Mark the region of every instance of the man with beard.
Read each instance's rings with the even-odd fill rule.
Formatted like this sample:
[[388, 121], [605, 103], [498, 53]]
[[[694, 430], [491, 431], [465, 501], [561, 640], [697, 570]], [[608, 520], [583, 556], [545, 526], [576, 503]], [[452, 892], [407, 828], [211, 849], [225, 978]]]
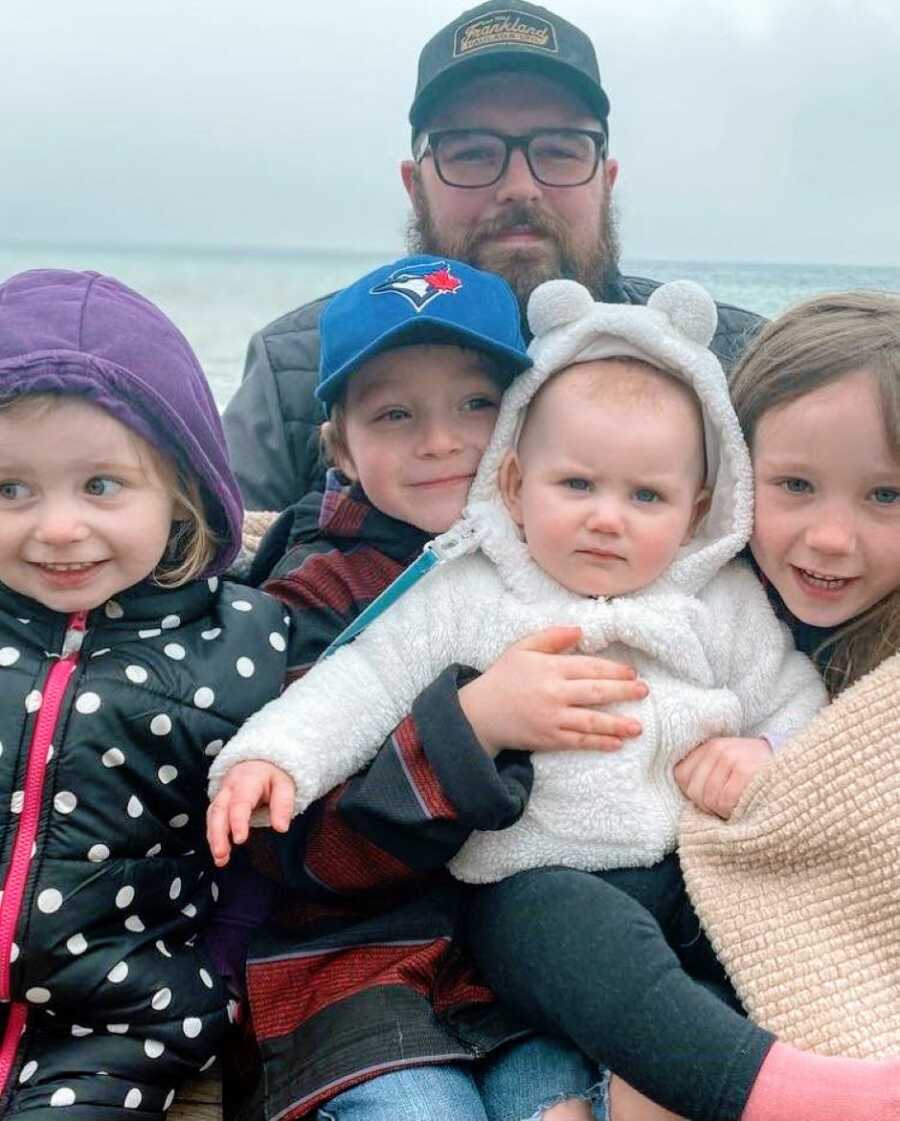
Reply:
[[[412, 158], [401, 163], [401, 177], [413, 207], [408, 239], [410, 252], [457, 258], [503, 275], [515, 290], [523, 311], [533, 287], [553, 277], [570, 277], [586, 285], [598, 300], [644, 304], [658, 282], [620, 274], [611, 194], [618, 172], [618, 162], [608, 156], [608, 96], [602, 87], [592, 42], [581, 30], [547, 10], [521, 0], [509, 8], [500, 0], [489, 0], [454, 19], [425, 45], [420, 55], [417, 86], [409, 117], [413, 132]], [[322, 415], [313, 395], [319, 352], [318, 321], [330, 295], [290, 312], [259, 332], [251, 340], [243, 382], [225, 411], [224, 424], [235, 469], [248, 509], [281, 510], [304, 495], [321, 477], [318, 430]], [[727, 370], [761, 321], [757, 315], [719, 304], [719, 326], [711, 346]]]

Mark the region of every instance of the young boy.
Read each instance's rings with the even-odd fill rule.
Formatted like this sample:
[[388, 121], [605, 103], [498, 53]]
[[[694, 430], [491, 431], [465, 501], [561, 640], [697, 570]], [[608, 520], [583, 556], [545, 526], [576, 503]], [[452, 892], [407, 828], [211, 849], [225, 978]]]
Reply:
[[[230, 764], [262, 757], [285, 768], [291, 780], [266, 763], [249, 763], [228, 777], [211, 820], [213, 850], [223, 853], [223, 823], [229, 800], [255, 801], [273, 781], [293, 787], [299, 807], [371, 756], [373, 744], [448, 663], [498, 668], [516, 639], [550, 623], [579, 625], [582, 649], [629, 656], [650, 685], [649, 699], [618, 711], [643, 718], [640, 733], [620, 752], [535, 757], [532, 796], [517, 823], [472, 835], [449, 865], [457, 878], [495, 885], [478, 893], [468, 917], [472, 949], [502, 996], [533, 1021], [554, 1027], [660, 1103], [689, 1117], [785, 1121], [784, 1077], [806, 1086], [825, 1116], [836, 1093], [847, 1117], [896, 1116], [883, 1110], [886, 1073], [875, 1065], [811, 1056], [780, 1044], [686, 974], [688, 961], [705, 983], [716, 982], [715, 967], [689, 910], [672, 853], [682, 803], [672, 769], [691, 749], [713, 737], [718, 758], [747, 757], [739, 789], [770, 755], [769, 744], [800, 729], [825, 700], [813, 665], [795, 651], [750, 569], [728, 563], [747, 542], [752, 512], [750, 464], [719, 365], [706, 348], [715, 323], [713, 303], [692, 285], [664, 285], [644, 309], [595, 305], [581, 286], [559, 280], [538, 288], [529, 306], [535, 367], [511, 385], [455, 539], [471, 538], [479, 551], [439, 567], [356, 640], [245, 725], [214, 768], [213, 787]], [[484, 688], [486, 701], [461, 706], [488, 753], [536, 735], [516, 706], [515, 688], [502, 697]]]
[[[590, 1116], [587, 1100], [553, 1107], [550, 1102], [587, 1094], [597, 1069], [564, 1041], [522, 1036], [523, 1026], [500, 1009], [454, 941], [463, 893], [442, 868], [474, 829], [491, 829], [515, 819], [523, 804], [522, 757], [510, 756], [496, 765], [473, 736], [463, 745], [453, 730], [466, 724], [456, 694], [464, 672], [454, 666], [429, 685], [369, 766], [304, 814], [286, 838], [256, 837], [254, 860], [294, 889], [280, 897], [272, 921], [255, 936], [246, 975], [253, 1022], [266, 1070], [267, 1108], [273, 1114], [326, 1105], [329, 1116], [400, 1117], [402, 1100], [413, 1101], [416, 1121], [436, 1121], [448, 1117], [520, 1119], [546, 1107], [546, 1118], [575, 1121]], [[427, 540], [456, 522], [494, 425], [502, 388], [530, 363], [521, 338], [518, 307], [505, 281], [452, 261], [415, 257], [378, 269], [337, 296], [323, 317], [323, 347], [318, 394], [329, 416], [323, 435], [333, 463], [325, 494], [304, 500], [284, 515], [262, 550], [286, 549], [266, 588], [299, 613], [301, 649], [291, 675], [303, 676], [342, 629], [418, 554]], [[631, 671], [586, 658], [576, 660], [589, 685], [611, 700], [641, 695]], [[225, 953], [228, 935], [228, 899], [213, 938]], [[620, 728], [621, 718], [590, 713], [606, 733]], [[537, 639], [533, 656], [559, 673]]]

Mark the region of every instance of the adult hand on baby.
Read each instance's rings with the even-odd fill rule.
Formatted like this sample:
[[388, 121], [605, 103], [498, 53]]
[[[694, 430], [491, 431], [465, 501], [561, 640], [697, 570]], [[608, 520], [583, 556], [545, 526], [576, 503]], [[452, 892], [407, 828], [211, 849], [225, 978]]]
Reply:
[[280, 832], [286, 832], [291, 822], [295, 796], [294, 782], [287, 773], [274, 765], [260, 760], [251, 760], [233, 766], [227, 773], [216, 796], [210, 804], [207, 814], [207, 840], [216, 866], [221, 867], [228, 863], [232, 839], [235, 844], [241, 844], [247, 839], [251, 814], [260, 806], [268, 805], [272, 828]]
[[572, 653], [582, 633], [577, 626], [554, 626], [535, 633], [513, 645], [477, 679], [464, 686], [459, 693], [461, 707], [483, 747], [492, 756], [506, 748], [534, 751], [585, 750], [613, 751], [620, 748], [624, 739], [640, 735], [641, 723], [630, 717], [599, 711], [594, 707], [644, 698], [649, 690], [630, 666], [592, 655]]
[[674, 776], [683, 794], [699, 809], [729, 820], [744, 790], [755, 774], [773, 759], [772, 748], [766, 740], [759, 738], [720, 737], [709, 740], [693, 749], [674, 767]]

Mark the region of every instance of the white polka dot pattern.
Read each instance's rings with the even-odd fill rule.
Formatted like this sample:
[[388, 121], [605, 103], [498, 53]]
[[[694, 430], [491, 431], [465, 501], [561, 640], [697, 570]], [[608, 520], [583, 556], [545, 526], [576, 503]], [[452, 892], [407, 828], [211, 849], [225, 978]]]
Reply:
[[122, 961], [117, 963], [107, 974], [107, 979], [112, 983], [117, 984], [123, 982], [127, 977], [129, 972], [129, 968], [126, 962]]
[[57, 812], [62, 814], [67, 815], [73, 812], [77, 806], [77, 798], [75, 794], [69, 791], [61, 791], [54, 796], [54, 806]]
[[77, 697], [75, 704], [76, 711], [84, 715], [89, 715], [98, 711], [101, 706], [101, 698], [96, 692], [85, 692]]
[[164, 736], [170, 734], [172, 727], [172, 722], [170, 717], [165, 714], [159, 714], [154, 716], [150, 723], [150, 731], [157, 736]]
[[135, 896], [135, 891], [132, 886], [127, 885], [118, 890], [115, 899], [116, 908], [125, 909], [131, 904]]
[[62, 906], [63, 900], [61, 892], [56, 889], [45, 889], [38, 894], [37, 901], [37, 906], [40, 911], [45, 914], [51, 914], [57, 911]]
[[193, 702], [196, 707], [202, 709], [207, 709], [214, 703], [215, 697], [214, 691], [207, 685], [196, 690], [193, 698]]
[[154, 1010], [159, 1011], [165, 1010], [171, 1002], [172, 996], [171, 988], [165, 987], [155, 992], [151, 1000], [151, 1005]]
[[69, 952], [74, 956], [79, 956], [87, 950], [88, 946], [87, 940], [83, 934], [79, 932], [73, 935], [67, 940], [66, 945]]

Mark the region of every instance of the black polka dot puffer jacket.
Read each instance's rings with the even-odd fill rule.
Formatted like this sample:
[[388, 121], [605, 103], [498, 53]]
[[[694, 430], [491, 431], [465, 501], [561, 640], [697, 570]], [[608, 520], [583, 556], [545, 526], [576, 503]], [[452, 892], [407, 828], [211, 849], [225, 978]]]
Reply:
[[206, 779], [209, 762], [247, 716], [279, 693], [284, 679], [290, 628], [284, 607], [265, 594], [211, 578], [171, 592], [142, 584], [83, 617], [57, 614], [0, 586], [0, 1051], [0, 1116], [38, 1120], [52, 1107], [54, 1117], [154, 1117], [163, 1115], [181, 1078], [213, 1060], [226, 1024], [226, 996], [198, 938], [216, 894], [205, 839]]

